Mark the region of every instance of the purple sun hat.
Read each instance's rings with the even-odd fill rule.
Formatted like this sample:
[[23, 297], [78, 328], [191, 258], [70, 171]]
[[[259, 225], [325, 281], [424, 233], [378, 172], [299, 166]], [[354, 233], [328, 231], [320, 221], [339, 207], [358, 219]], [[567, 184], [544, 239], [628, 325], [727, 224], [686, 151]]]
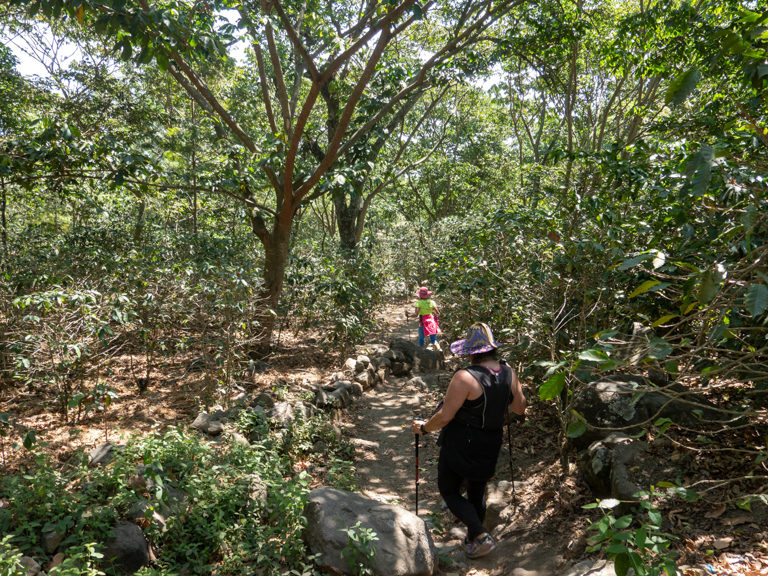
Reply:
[[425, 299], [429, 298], [433, 295], [432, 294], [426, 286], [421, 286], [417, 292], [417, 296], [421, 299]]
[[501, 345], [494, 338], [491, 329], [485, 323], [475, 323], [468, 329], [464, 339], [453, 342], [450, 346], [451, 352], [456, 355], [467, 355], [484, 353], [497, 348]]

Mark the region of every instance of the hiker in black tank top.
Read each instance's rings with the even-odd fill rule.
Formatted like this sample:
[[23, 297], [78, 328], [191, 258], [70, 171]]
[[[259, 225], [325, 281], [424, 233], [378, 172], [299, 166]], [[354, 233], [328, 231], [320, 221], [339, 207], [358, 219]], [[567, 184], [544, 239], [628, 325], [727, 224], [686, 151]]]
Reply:
[[[411, 429], [416, 434], [424, 434], [441, 429], [438, 443], [441, 447], [438, 465], [438, 488], [450, 511], [467, 526], [466, 554], [471, 558], [483, 556], [493, 550], [496, 544], [484, 528], [486, 484], [494, 473], [503, 437], [503, 428], [509, 410], [518, 414], [524, 414], [527, 403], [515, 371], [497, 359], [498, 344], [486, 324], [478, 323], [471, 326], [465, 338], [451, 344], [452, 353], [459, 355], [469, 355], [471, 365], [454, 373], [440, 409], [428, 421], [414, 420]], [[467, 488], [466, 498], [461, 494], [462, 484]]]

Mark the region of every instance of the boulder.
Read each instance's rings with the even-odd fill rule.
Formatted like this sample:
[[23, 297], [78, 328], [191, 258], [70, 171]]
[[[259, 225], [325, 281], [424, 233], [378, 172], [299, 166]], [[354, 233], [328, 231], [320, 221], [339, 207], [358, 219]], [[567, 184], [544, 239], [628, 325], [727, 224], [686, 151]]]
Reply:
[[248, 500], [256, 505], [256, 509], [263, 513], [267, 510], [267, 503], [269, 491], [268, 485], [256, 474], [250, 474], [243, 477], [241, 480], [247, 483], [248, 489]]
[[270, 417], [276, 424], [284, 427], [297, 418], [308, 419], [311, 415], [311, 411], [310, 407], [301, 402], [295, 404], [285, 401], [281, 401], [275, 403], [270, 413]]
[[66, 531], [59, 531], [56, 529], [42, 533], [42, 539], [43, 547], [47, 554], [53, 554], [66, 535]]
[[88, 466], [93, 467], [105, 465], [112, 461], [115, 452], [121, 449], [121, 446], [116, 446], [108, 442], [96, 447], [89, 453], [89, 457]]
[[584, 387], [574, 399], [573, 409], [583, 417], [587, 423], [602, 430], [590, 429], [578, 438], [571, 439], [571, 444], [581, 451], [595, 441], [606, 437], [612, 428], [628, 428], [629, 433], [638, 432], [643, 424], [664, 416], [681, 425], [694, 425], [704, 420], [717, 421], [723, 419], [723, 415], [717, 411], [715, 406], [679, 384], [675, 384], [661, 388], [655, 386], [645, 377], [636, 375], [617, 374], [607, 376]]
[[148, 544], [141, 529], [133, 523], [120, 521], [113, 530], [113, 537], [104, 551], [103, 564], [119, 574], [133, 574], [143, 567], [150, 564], [151, 558]]
[[223, 422], [226, 418], [226, 414], [222, 411], [217, 411], [210, 414], [204, 410], [196, 418], [190, 426], [191, 428], [212, 436], [218, 436], [224, 431]]
[[411, 364], [395, 360], [392, 362], [391, 371], [392, 374], [397, 377], [409, 375], [412, 367]]
[[[350, 374], [350, 375], [354, 374], [360, 370], [357, 370], [358, 363], [356, 359], [352, 358], [348, 358], [345, 362], [342, 371], [346, 374]], [[363, 368], [361, 365], [361, 371]]]
[[390, 347], [391, 351], [395, 354], [395, 360], [400, 360], [399, 356], [404, 356], [405, 362], [410, 363], [414, 371], [419, 372], [433, 372], [441, 370], [445, 368], [445, 362], [442, 353], [437, 352], [423, 348], [408, 340], [397, 338], [391, 342]]
[[126, 514], [126, 518], [135, 523], [141, 524], [146, 527], [147, 523], [155, 523], [160, 529], [163, 533], [166, 528], [167, 520], [170, 515], [170, 510], [166, 505], [162, 504], [158, 507], [163, 510], [160, 511], [146, 500], [142, 499], [134, 503], [129, 509]]
[[373, 380], [367, 370], [364, 370], [355, 375], [355, 382], [361, 385], [364, 390], [371, 387], [373, 383]]
[[307, 520], [307, 539], [311, 552], [318, 555], [316, 562], [321, 569], [337, 573], [350, 574], [350, 567], [342, 552], [350, 546], [349, 537], [344, 530], [356, 526], [359, 521], [361, 526], [374, 532], [379, 539], [371, 543], [376, 548], [373, 560], [373, 571], [376, 576], [430, 576], [435, 572], [438, 562], [436, 548], [423, 520], [414, 514], [400, 507], [375, 501], [354, 493], [322, 486], [310, 492], [305, 509]]
[[251, 406], [258, 407], [269, 410], [274, 406], [275, 402], [272, 396], [268, 393], [262, 391], [254, 397], [251, 403]]
[[26, 571], [25, 576], [37, 576], [42, 573], [42, 569], [40, 565], [34, 558], [27, 556], [22, 556], [19, 561], [22, 565]]

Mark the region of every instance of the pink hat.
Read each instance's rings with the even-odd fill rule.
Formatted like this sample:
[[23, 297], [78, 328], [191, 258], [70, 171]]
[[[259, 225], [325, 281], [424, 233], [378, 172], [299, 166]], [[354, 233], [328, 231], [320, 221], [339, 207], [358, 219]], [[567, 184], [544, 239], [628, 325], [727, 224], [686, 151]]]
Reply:
[[428, 298], [432, 296], [432, 294], [428, 289], [426, 286], [421, 286], [423, 287], [420, 287], [417, 294], [419, 298], [424, 299]]
[[452, 353], [459, 355], [467, 355], [478, 354], [498, 348], [500, 345], [494, 338], [490, 328], [485, 323], [474, 323], [468, 330], [464, 339], [453, 342], [450, 346]]

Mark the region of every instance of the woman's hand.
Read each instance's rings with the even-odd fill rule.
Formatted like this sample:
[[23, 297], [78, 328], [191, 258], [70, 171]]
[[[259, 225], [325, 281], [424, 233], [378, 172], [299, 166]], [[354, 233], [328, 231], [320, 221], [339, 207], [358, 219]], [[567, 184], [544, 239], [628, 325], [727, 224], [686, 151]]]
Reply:
[[412, 430], [413, 434], [423, 434], [422, 427], [426, 422], [425, 420], [413, 420], [412, 425]]

